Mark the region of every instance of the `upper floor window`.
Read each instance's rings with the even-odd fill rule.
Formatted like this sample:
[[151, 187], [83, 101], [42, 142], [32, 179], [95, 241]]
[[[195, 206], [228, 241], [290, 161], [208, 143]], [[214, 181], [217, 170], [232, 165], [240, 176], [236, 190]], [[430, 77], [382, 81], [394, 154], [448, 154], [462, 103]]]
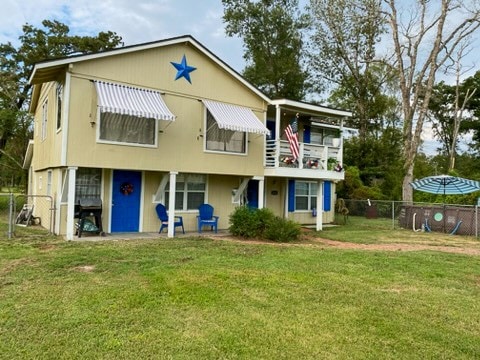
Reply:
[[57, 108], [57, 130], [61, 128], [62, 122], [62, 114], [63, 94], [63, 86], [61, 83], [57, 83], [56, 92], [56, 98], [57, 104], [56, 102]]
[[100, 119], [99, 140], [110, 142], [129, 144], [136, 145], [156, 146], [157, 140], [157, 121], [152, 118], [139, 117], [128, 115], [105, 112], [100, 112]]
[[295, 210], [311, 210], [317, 207], [317, 183], [313, 182], [295, 181]]
[[48, 110], [48, 102], [46, 99], [42, 106], [42, 110], [41, 137], [42, 140], [45, 140], [47, 136], [47, 130]]
[[226, 152], [237, 153], [246, 154], [246, 133], [244, 132], [220, 129], [215, 119], [209, 110], [207, 108], [206, 131], [206, 149], [208, 150]]

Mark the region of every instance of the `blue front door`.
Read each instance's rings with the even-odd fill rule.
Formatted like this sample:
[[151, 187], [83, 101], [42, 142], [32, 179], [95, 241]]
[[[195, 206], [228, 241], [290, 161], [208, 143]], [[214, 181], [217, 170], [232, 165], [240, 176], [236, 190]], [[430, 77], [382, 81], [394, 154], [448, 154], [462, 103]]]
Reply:
[[112, 209], [111, 232], [138, 232], [139, 230], [141, 189], [141, 173], [136, 171], [113, 170], [112, 198]]
[[247, 204], [249, 208], [258, 208], [258, 187], [259, 185], [258, 180], [251, 180], [248, 182], [247, 189]]

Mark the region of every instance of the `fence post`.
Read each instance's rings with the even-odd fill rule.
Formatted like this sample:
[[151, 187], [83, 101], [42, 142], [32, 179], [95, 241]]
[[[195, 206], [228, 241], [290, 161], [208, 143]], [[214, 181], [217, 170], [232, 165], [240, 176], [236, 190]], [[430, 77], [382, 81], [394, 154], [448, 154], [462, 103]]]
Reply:
[[475, 237], [478, 238], [478, 205], [475, 205]]
[[10, 239], [11, 239], [13, 235], [14, 211], [14, 194], [12, 193], [10, 193], [9, 202], [9, 212], [8, 229], [7, 238]]
[[395, 202], [393, 199], [392, 204], [392, 229], [395, 230]]

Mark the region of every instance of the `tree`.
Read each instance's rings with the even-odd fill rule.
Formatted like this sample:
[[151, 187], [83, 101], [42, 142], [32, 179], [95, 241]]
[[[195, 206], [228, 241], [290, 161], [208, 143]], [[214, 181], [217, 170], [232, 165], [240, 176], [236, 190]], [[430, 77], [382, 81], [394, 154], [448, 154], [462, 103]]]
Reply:
[[349, 103], [348, 107], [354, 114], [352, 126], [359, 129], [359, 136], [362, 142], [366, 139], [369, 132], [379, 128], [378, 121], [386, 111], [383, 86], [392, 76], [389, 66], [384, 62], [380, 62], [376, 52], [376, 47], [385, 29], [385, 17], [381, 11], [381, 0], [310, 0], [310, 13], [312, 25], [314, 32], [311, 38], [310, 45], [311, 52], [310, 57], [311, 68], [315, 70], [316, 78], [321, 87], [316, 90], [321, 90], [327, 87], [335, 87], [333, 94], [338, 93], [344, 100], [348, 99]]
[[471, 112], [467, 111], [468, 104], [475, 94], [477, 89], [465, 85], [465, 82], [461, 83], [458, 74], [455, 85], [446, 85], [443, 81], [434, 86], [429, 106], [429, 118], [431, 118], [433, 131], [436, 138], [441, 142], [443, 150], [448, 157], [448, 172], [452, 171], [455, 167], [455, 161], [458, 147], [459, 135], [470, 130], [467, 126], [461, 126], [472, 121], [471, 116]]
[[471, 36], [480, 26], [479, 0], [443, 0], [439, 1], [417, 0], [402, 3], [408, 7], [401, 9], [395, 0], [383, 0], [393, 42], [393, 51], [395, 55], [395, 61], [391, 64], [396, 70], [399, 81], [399, 85], [401, 96], [403, 120], [404, 175], [402, 187], [402, 198], [406, 201], [413, 201], [413, 191], [410, 184], [413, 179], [414, 165], [421, 139], [422, 132], [437, 73], [467, 37]]
[[251, 82], [267, 95], [272, 98], [287, 98], [295, 100], [302, 100], [308, 87], [307, 74], [302, 67], [302, 61], [304, 53], [303, 47], [302, 32], [308, 25], [307, 18], [298, 11], [298, 0], [261, 0], [257, 1], [243, 0], [222, 0], [224, 11], [223, 19], [226, 24], [226, 32], [228, 36], [238, 36], [243, 39], [244, 47], [244, 58], [247, 64], [243, 72], [244, 77]]
[[23, 25], [23, 34], [19, 37], [20, 45], [16, 47], [10, 43], [0, 44], [0, 161], [3, 161], [3, 156], [8, 150], [8, 142], [13, 139], [22, 145], [21, 150], [12, 145], [11, 149], [17, 149], [15, 153], [9, 155], [18, 164], [22, 163], [22, 159], [18, 153], [23, 157], [30, 136], [31, 126], [31, 119], [27, 113], [31, 86], [28, 81], [31, 72], [35, 63], [40, 61], [57, 58], [79, 53], [91, 53], [111, 49], [123, 44], [120, 36], [113, 32], [101, 32], [96, 36], [80, 36], [70, 35], [68, 26], [57, 21], [44, 20], [40, 29], [29, 24]]

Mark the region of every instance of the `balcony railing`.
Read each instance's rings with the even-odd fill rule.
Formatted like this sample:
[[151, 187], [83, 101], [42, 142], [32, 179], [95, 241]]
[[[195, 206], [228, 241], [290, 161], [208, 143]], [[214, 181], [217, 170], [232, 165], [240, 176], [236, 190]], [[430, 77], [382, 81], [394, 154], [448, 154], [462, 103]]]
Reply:
[[265, 166], [268, 168], [273, 168], [284, 167], [317, 170], [333, 170], [337, 163], [342, 163], [340, 147], [339, 146], [335, 146], [300, 143], [300, 152], [298, 160], [294, 162], [291, 153], [288, 141], [280, 140], [266, 140]]

